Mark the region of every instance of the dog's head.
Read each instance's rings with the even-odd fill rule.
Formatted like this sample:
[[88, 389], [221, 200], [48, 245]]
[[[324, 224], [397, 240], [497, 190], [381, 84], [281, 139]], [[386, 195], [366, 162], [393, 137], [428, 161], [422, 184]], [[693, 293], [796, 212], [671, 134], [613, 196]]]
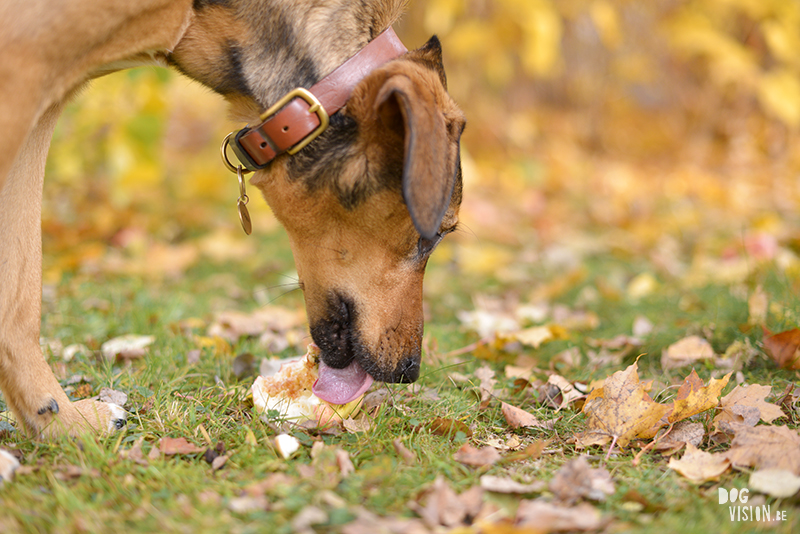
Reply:
[[279, 168], [255, 175], [251, 182], [259, 187], [289, 234], [306, 303], [312, 337], [322, 350], [322, 360], [332, 368], [345, 368], [355, 361], [375, 379], [390, 382], [411, 382], [418, 378], [423, 327], [422, 280], [428, 258], [442, 237], [456, 228], [462, 188], [459, 143], [465, 117], [446, 92], [439, 42], [434, 38], [428, 44], [374, 71], [357, 86], [345, 109], [332, 117], [330, 129], [303, 150], [278, 162]]
[[[364, 372], [384, 382], [413, 382], [419, 375], [423, 327], [422, 282], [427, 260], [442, 237], [456, 228], [462, 191], [459, 145], [465, 117], [447, 93], [440, 43], [434, 36], [426, 45], [391, 61], [371, 72], [356, 86], [344, 109], [330, 117], [330, 127], [297, 154], [280, 156], [250, 180], [263, 193], [277, 218], [288, 231], [305, 300], [312, 338], [320, 348], [326, 368], [335, 370], [338, 382], [347, 382], [346, 374]], [[314, 70], [331, 70], [337, 63], [319, 67], [321, 60], [307, 62], [302, 70], [294, 64], [285, 68], [287, 80], [265, 73], [280, 86], [276, 89], [246, 68], [253, 63], [252, 44], [219, 44], [227, 52], [213, 56], [215, 61], [235, 59], [234, 83], [221, 77], [217, 89], [241, 109], [253, 108], [260, 112], [273, 96], [299, 85], [309, 86], [321, 76]], [[179, 67], [194, 77], [207, 65], [193, 59], [185, 39], [174, 55]], [[188, 33], [189, 46], [195, 37], [211, 30], [201, 28]], [[359, 38], [381, 31], [359, 29]], [[214, 9], [215, 16], [223, 16], [223, 9]]]

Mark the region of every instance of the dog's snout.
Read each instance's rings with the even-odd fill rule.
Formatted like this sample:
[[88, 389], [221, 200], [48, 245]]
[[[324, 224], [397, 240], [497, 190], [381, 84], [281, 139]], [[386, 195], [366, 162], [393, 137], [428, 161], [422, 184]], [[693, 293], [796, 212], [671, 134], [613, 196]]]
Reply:
[[400, 361], [391, 377], [391, 382], [396, 383], [413, 383], [418, 379], [420, 371], [420, 356], [411, 356], [405, 358]]

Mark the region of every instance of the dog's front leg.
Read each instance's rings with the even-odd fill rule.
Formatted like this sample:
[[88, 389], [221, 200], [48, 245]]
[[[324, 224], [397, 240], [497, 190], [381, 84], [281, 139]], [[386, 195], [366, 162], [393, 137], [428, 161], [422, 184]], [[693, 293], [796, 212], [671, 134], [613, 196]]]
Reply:
[[42, 188], [46, 155], [53, 129], [60, 112], [60, 106], [52, 108], [44, 115], [26, 140], [0, 192], [0, 384], [6, 403], [16, 415], [24, 430], [35, 436], [75, 435], [93, 429], [102, 432], [124, 426], [125, 412], [119, 406], [88, 400], [72, 403], [63, 391], [43, 355], [39, 345], [41, 313], [41, 276], [42, 272], [41, 221]]

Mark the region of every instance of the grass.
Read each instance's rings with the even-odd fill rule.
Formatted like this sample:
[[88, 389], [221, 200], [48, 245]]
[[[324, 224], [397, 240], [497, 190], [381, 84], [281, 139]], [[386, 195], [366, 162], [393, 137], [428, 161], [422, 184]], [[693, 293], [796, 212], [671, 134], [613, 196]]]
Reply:
[[[231, 369], [234, 355], [249, 351], [263, 355], [253, 341], [243, 340], [227, 355], [204, 349], [198, 363], [188, 363], [187, 354], [197, 348], [194, 340], [181, 334], [176, 322], [227, 308], [249, 310], [281, 293], [292, 264], [283, 238], [270, 238], [269, 249], [278, 251], [261, 265], [198, 266], [179, 280], [144, 281], [122, 277], [73, 275], [46, 292], [43, 337], [64, 343], [85, 343], [95, 350], [103, 340], [126, 333], [152, 334], [158, 340], [146, 357], [126, 364], [113, 364], [83, 355], [68, 363], [52, 362], [71, 394], [88, 396], [107, 386], [128, 393], [129, 426], [126, 431], [109, 437], [43, 442], [24, 438], [6, 429], [0, 436], [0, 444], [23, 452], [25, 472], [0, 490], [0, 532], [294, 532], [303, 513], [313, 507], [325, 512], [314, 532], [339, 532], [364, 509], [383, 517], [415, 517], [408, 506], [440, 475], [459, 493], [477, 484], [482, 473], [509, 476], [518, 481], [549, 480], [566, 461], [579, 455], [568, 438], [582, 430], [583, 416], [570, 410], [558, 414], [537, 404], [530, 388], [514, 393], [514, 383], [502, 375], [503, 364], [518, 355], [514, 352], [489, 352], [506, 400], [556, 424], [554, 430], [509, 430], [497, 402], [479, 412], [474, 384], [460, 387], [446, 377], [451, 370], [468, 375], [486, 362], [467, 355], [446, 361], [427, 354], [419, 385], [390, 385], [392, 401], [381, 406], [369, 431], [322, 436], [296, 431], [303, 445], [292, 459], [282, 460], [272, 445], [276, 431], [255, 417], [245, 397], [253, 377], [238, 380]], [[670, 279], [662, 279], [658, 290], [634, 303], [609, 291], [584, 306], [600, 317], [600, 327], [526, 351], [547, 368], [549, 362], [568, 379], [586, 381], [601, 378], [620, 368], [568, 367], [551, 361], [553, 356], [571, 346], [587, 352], [591, 341], [629, 332], [636, 315], [657, 318], [657, 329], [642, 348], [641, 377], [660, 378], [659, 356], [663, 348], [692, 331], [705, 332], [719, 352], [738, 338], [757, 345], [762, 332], [747, 328], [747, 305], [723, 285], [709, 285], [689, 291]], [[617, 486], [615, 494], [598, 506], [610, 520], [607, 531], [666, 532], [751, 532], [755, 524], [729, 522], [726, 507], [717, 503], [717, 487], [746, 487], [746, 473], [727, 472], [717, 484], [693, 485], [669, 469], [661, 455], [644, 455], [641, 465], [632, 466], [633, 448], [604, 459], [604, 451], [588, 450], [592, 465], [609, 469]], [[468, 345], [478, 338], [458, 327], [454, 311], [471, 307], [469, 296], [476, 291], [513, 292], [522, 288], [502, 281], [451, 276], [453, 266], [443, 262], [432, 265], [430, 278], [441, 282], [428, 291], [429, 321], [425, 332], [442, 353]], [[456, 462], [452, 454], [467, 441], [479, 446], [492, 438], [506, 440], [515, 436], [522, 444], [551, 439], [542, 458], [475, 469]], [[575, 282], [554, 298], [569, 305], [585, 296], [587, 287], [602, 287], [618, 277], [628, 280], [649, 268], [608, 255], [590, 259]], [[141, 439], [145, 456], [160, 437], [185, 437], [195, 444], [212, 447], [221, 441], [230, 459], [216, 472], [199, 454], [157, 458], [137, 463], [122, 454]], [[748, 382], [772, 384], [774, 394], [798, 379], [796, 373], [776, 370], [763, 359], [756, 359], [743, 371]], [[756, 276], [789, 309], [798, 309], [791, 283], [767, 267]], [[795, 499], [767, 501], [773, 510], [786, 509], [789, 522], [774, 528], [774, 532], [797, 532], [800, 527], [800, 507]], [[432, 433], [427, 424], [436, 417], [460, 421], [472, 430], [471, 439], [462, 431], [443, 436]], [[332, 446], [348, 451], [356, 470], [344, 479], [340, 474]], [[494, 494], [487, 497], [511, 518], [521, 497]], [[418, 461], [407, 465], [394, 450], [396, 438], [414, 453]], [[302, 306], [299, 291], [281, 296], [276, 303], [290, 307]], [[312, 459], [312, 444], [320, 440], [332, 447]], [[561, 275], [555, 272], [541, 274], [540, 281], [550, 284]], [[83, 390], [69, 378], [85, 374]], [[713, 369], [697, 369], [706, 381]], [[635, 504], [634, 491], [645, 504]]]

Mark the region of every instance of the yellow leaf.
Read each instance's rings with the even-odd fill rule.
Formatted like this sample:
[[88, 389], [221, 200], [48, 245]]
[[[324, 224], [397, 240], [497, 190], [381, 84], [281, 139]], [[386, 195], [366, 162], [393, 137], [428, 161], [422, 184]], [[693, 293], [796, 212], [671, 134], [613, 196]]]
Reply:
[[711, 378], [708, 385], [704, 387], [702, 381], [693, 369], [679, 389], [671, 412], [667, 418], [670, 423], [677, 422], [717, 406], [719, 402], [719, 396], [722, 390], [728, 383], [731, 373], [729, 373], [719, 380]]
[[788, 69], [779, 69], [762, 75], [758, 83], [758, 93], [759, 101], [766, 111], [789, 126], [796, 128], [800, 126], [800, 80], [797, 73]]
[[671, 458], [667, 467], [676, 471], [689, 480], [696, 483], [702, 483], [712, 480], [716, 480], [729, 468], [731, 463], [724, 453], [713, 454], [697, 449], [693, 444], [686, 442], [686, 451], [681, 459]]
[[622, 40], [622, 33], [618, 15], [613, 5], [605, 0], [596, 0], [591, 5], [589, 11], [593, 22], [604, 45], [610, 49], [616, 49], [620, 44]]

